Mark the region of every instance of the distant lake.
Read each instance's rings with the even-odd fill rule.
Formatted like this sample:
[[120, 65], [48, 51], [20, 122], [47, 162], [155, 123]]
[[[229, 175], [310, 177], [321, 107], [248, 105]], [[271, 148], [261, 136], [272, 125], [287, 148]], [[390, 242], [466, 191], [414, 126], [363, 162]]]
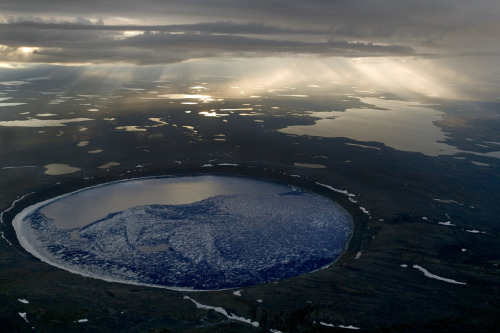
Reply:
[[348, 213], [329, 199], [294, 187], [250, 178], [223, 176], [193, 176], [189, 177], [160, 177], [135, 179], [104, 184], [63, 195], [28, 207], [15, 217], [13, 222], [20, 244], [33, 255], [54, 266], [82, 275], [118, 282], [179, 289], [207, 290], [233, 288], [274, 281], [310, 272], [329, 265], [344, 251], [352, 233], [352, 220]]
[[[288, 134], [324, 137], [328, 138], [343, 137], [362, 142], [380, 142], [387, 146], [398, 150], [421, 153], [429, 156], [452, 155], [463, 152], [467, 152], [446, 143], [447, 135], [435, 124], [442, 119], [444, 113], [435, 110], [429, 105], [419, 103], [394, 100], [388, 100], [370, 97], [359, 98], [364, 103], [375, 106], [371, 108], [355, 108], [342, 111], [310, 112], [310, 116], [320, 118], [312, 125], [295, 125], [280, 129], [280, 132]], [[475, 154], [500, 158], [499, 152], [483, 153], [471, 152]], [[367, 148], [374, 148], [366, 145], [358, 145]]]

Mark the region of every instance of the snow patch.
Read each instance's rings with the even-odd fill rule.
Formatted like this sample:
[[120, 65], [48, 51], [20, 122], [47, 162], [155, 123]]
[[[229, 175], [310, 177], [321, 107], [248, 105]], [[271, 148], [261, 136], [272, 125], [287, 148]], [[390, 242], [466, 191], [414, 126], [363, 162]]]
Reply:
[[332, 324], [330, 324], [323, 322], [320, 321], [320, 325], [328, 327], [339, 328], [355, 330], [361, 330], [359, 329], [361, 328], [350, 325], [346, 326], [347, 325], [338, 325], [336, 326]]
[[357, 327], [351, 325], [347, 326], [343, 325], [338, 325], [339, 328], [350, 329], [354, 330], [358, 330], [361, 328]]
[[448, 221], [444, 222], [438, 222], [438, 224], [448, 226], [455, 226], [455, 224], [452, 224], [451, 221]]
[[233, 291], [233, 295], [238, 296], [242, 296], [241, 291], [243, 290], [238, 290], [234, 292]]
[[78, 323], [83, 323], [88, 322], [88, 319], [80, 319], [74, 322]]
[[199, 308], [207, 310], [213, 310], [225, 316], [229, 319], [239, 321], [250, 324], [251, 325], [255, 327], [259, 327], [259, 323], [257, 322], [252, 322], [251, 319], [246, 319], [242, 317], [235, 316], [234, 314], [228, 314], [226, 310], [220, 307], [214, 307], [201, 304], [196, 301], [188, 296], [184, 296], [184, 299], [190, 300], [191, 301], [195, 304], [197, 308]]
[[364, 213], [369, 216], [371, 215], [369, 211], [365, 208], [361, 206], [358, 208]]
[[27, 318], [27, 313], [25, 312], [19, 312], [19, 314], [24, 321], [29, 324], [29, 322]]
[[337, 189], [331, 186], [317, 182], [316, 183], [316, 184], [327, 188], [331, 190], [348, 196], [348, 197], [352, 197], [356, 196], [355, 194], [351, 193], [346, 190], [343, 190]]
[[478, 230], [464, 230], [467, 232], [472, 233], [476, 233], [474, 234], [480, 233], [484, 234], [487, 232], [482, 231], [482, 232]]
[[405, 268], [409, 267], [408, 266], [407, 264], [401, 264], [400, 267]]
[[[3, 220], [4, 213], [8, 212], [9, 211], [15, 207], [16, 203], [24, 199], [25, 197], [35, 193], [36, 192], [33, 192], [26, 194], [17, 199], [13, 201], [10, 207], [0, 213], [0, 224], [3, 224], [4, 222], [4, 218]], [[0, 235], [10, 246], [14, 247], [12, 243], [6, 238], [4, 232], [2, 231], [0, 231]]]
[[0, 215], [0, 223], [4, 223], [3, 218], [4, 213], [5, 213], [11, 210], [15, 207], [16, 203], [17, 203], [22, 200], [26, 197], [30, 195], [35, 193], [36, 192], [31, 192], [29, 193], [24, 195], [17, 199], [13, 201], [10, 207], [3, 211], [2, 212]]
[[24, 304], [29, 304], [29, 301], [25, 299], [18, 299], [18, 301]]
[[432, 199], [435, 201], [442, 203], [447, 203], [445, 204], [454, 203], [462, 206], [463, 204], [454, 200], [448, 199]]
[[361, 257], [362, 253], [362, 251], [360, 251], [356, 254], [355, 259], [359, 259]]
[[5, 236], [3, 231], [0, 231], [0, 235], [9, 245], [13, 247], [13, 245]]
[[418, 265], [413, 265], [413, 268], [417, 269], [422, 272], [423, 272], [425, 276], [431, 278], [439, 280], [450, 283], [457, 284], [466, 285], [466, 283], [457, 281], [452, 279], [444, 278], [433, 274], [428, 271], [422, 267]]

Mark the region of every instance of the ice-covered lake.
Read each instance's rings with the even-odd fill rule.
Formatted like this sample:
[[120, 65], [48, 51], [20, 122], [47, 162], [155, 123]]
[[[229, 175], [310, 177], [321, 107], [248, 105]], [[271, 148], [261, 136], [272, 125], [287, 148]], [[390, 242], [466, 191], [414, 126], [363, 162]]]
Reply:
[[13, 222], [19, 241], [26, 250], [47, 263], [78, 274], [111, 281], [183, 289], [206, 290], [240, 287], [277, 280], [310, 272], [331, 264], [345, 249], [352, 233], [352, 221], [349, 214], [329, 199], [289, 186], [250, 178], [223, 176], [192, 176], [188, 177], [161, 177], [134, 179], [104, 184], [63, 195], [28, 207], [15, 217]]

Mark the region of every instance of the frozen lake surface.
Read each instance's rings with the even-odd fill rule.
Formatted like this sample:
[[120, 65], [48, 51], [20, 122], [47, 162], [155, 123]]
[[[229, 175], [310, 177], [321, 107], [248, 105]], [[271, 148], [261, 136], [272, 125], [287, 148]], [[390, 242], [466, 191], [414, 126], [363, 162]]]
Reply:
[[306, 273], [329, 265], [344, 251], [352, 233], [352, 218], [340, 207], [328, 199], [293, 187], [249, 178], [222, 176], [194, 176], [190, 177], [165, 177], [136, 179], [105, 184], [74, 192], [30, 206], [17, 215], [13, 222], [20, 243], [32, 254], [51, 265], [79, 274], [111, 281], [183, 289], [206, 290], [232, 288], [273, 281]]

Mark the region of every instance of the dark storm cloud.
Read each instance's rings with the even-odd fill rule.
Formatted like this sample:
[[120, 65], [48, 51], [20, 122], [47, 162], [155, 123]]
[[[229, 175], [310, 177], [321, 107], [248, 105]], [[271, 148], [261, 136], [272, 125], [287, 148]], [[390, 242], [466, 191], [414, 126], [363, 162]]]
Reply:
[[169, 24], [177, 18], [187, 23], [227, 20], [237, 22], [260, 21], [288, 27], [341, 27], [356, 26], [358, 30], [376, 30], [381, 27], [404, 28], [410, 29], [414, 27], [418, 30], [424, 27], [436, 30], [460, 29], [493, 23], [498, 20], [499, 5], [497, 0], [479, 0], [475, 1], [461, 0], [422, 0], [416, 1], [394, 0], [313, 0], [308, 1], [280, 0], [220, 0], [216, 1], [204, 0], [171, 0], [167, 1], [149, 0], [110, 0], [106, 1], [96, 0], [79, 1], [73, 0], [2, 0], [2, 14], [9, 16], [43, 16], [92, 17], [105, 19], [110, 16], [132, 18], [150, 22], [163, 22], [160, 24]]
[[[496, 0], [467, 1], [463, 0], [420, 1], [370, 0], [316, 0], [306, 1], [260, 0], [249, 1], [237, 0], [173, 0], [169, 1], [147, 0], [74, 1], [70, 0], [3, 0], [1, 6], [4, 22], [0, 27], [0, 61], [14, 61], [14, 57], [24, 61], [46, 61], [69, 62], [92, 61], [104, 62], [116, 60], [135, 63], [180, 61], [199, 56], [241, 55], [258, 56], [276, 53], [352, 56], [406, 55], [432, 52], [451, 53], [471, 51], [497, 52], [500, 26], [497, 20], [500, 15], [500, 3]], [[38, 48], [35, 53], [24, 52], [23, 57], [16, 56], [15, 47]]]
[[156, 25], [105, 25], [100, 21], [96, 23], [89, 21], [82, 22], [81, 20], [76, 22], [62, 21], [57, 23], [34, 19], [19, 20], [17, 18], [9, 20], [9, 24], [0, 24], [0, 29], [24, 29], [60, 30], [115, 31], [147, 31], [170, 32], [198, 32], [213, 33], [236, 34], [324, 34], [331, 33], [331, 30], [283, 28], [285, 27], [268, 25], [261, 22], [236, 23], [229, 21], [210, 22], [190, 24]]
[[[28, 21], [30, 22], [16, 22], [0, 25], [0, 39], [10, 52], [4, 52], [4, 60], [11, 61], [20, 60], [13, 51], [14, 48], [29, 47], [34, 48], [34, 52], [24, 56], [26, 61], [41, 62], [112, 62], [116, 61], [138, 63], [167, 63], [202, 57], [212, 57], [228, 55], [239, 56], [259, 56], [279, 53], [353, 56], [389, 54], [410, 54], [414, 52], [410, 47], [399, 45], [381, 45], [368, 42], [354, 42], [332, 39], [320, 42], [286, 39], [286, 35], [301, 34], [316, 36], [328, 34], [328, 31], [280, 28], [259, 23], [237, 24], [229, 22], [203, 23], [188, 25], [150, 26], [108, 26], [100, 23], [94, 24], [71, 23], [67, 22], [51, 23]], [[123, 31], [134, 31], [137, 35], [128, 36], [123, 35]]]

